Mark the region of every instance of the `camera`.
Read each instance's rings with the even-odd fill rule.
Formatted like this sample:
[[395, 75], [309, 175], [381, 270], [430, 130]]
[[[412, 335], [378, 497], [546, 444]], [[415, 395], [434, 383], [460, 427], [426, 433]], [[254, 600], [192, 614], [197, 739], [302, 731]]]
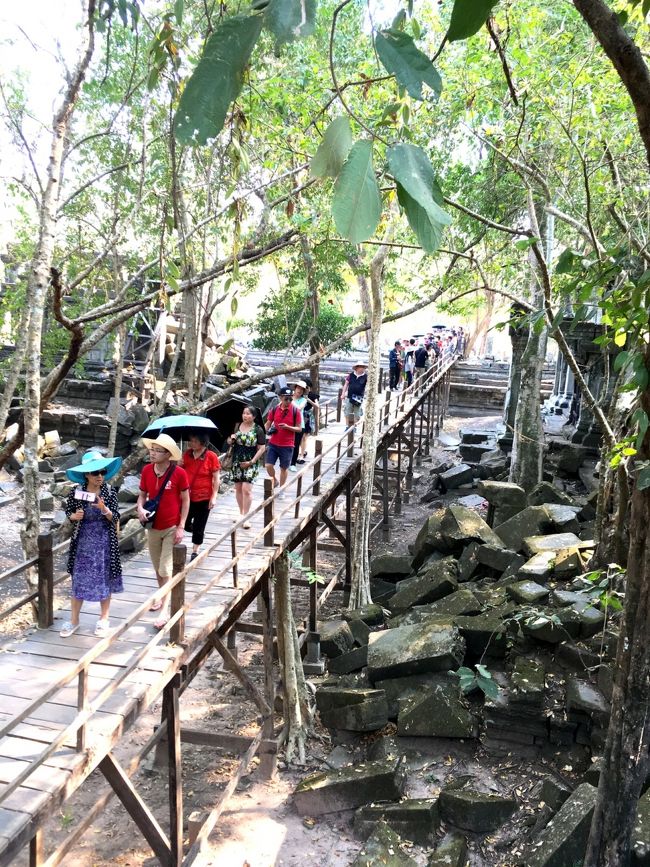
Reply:
[[274, 424], [269, 428], [268, 433], [268, 435], [272, 435], [276, 433], [277, 432], [277, 428]]

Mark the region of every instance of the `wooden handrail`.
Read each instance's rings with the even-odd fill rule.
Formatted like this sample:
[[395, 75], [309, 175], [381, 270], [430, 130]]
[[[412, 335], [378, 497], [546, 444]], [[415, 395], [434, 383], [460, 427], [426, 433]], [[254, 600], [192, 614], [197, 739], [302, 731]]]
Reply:
[[[112, 680], [97, 694], [92, 702], [85, 701], [71, 722], [57, 736], [0, 794], [0, 804], [60, 747], [72, 735], [76, 735], [78, 743], [83, 741], [84, 726], [95, 712], [106, 702], [152, 650], [172, 631], [185, 615], [234, 565], [254, 547], [258, 539], [274, 527], [281, 516], [296, 506], [292, 500], [281, 512], [275, 513], [269, 527], [265, 527], [250, 541], [202, 587], [198, 590], [173, 613], [165, 626], [134, 654], [119, 676]], [[227, 530], [195, 559], [150, 596], [109, 636], [101, 640], [17, 715], [0, 727], [0, 738], [5, 736], [76, 677], [80, 678], [80, 696], [91, 664], [117, 641], [150, 607], [153, 602], [162, 600], [186, 579], [187, 574], [197, 568], [213, 549], [222, 544], [245, 521], [277, 499], [273, 495], [268, 497], [233, 527]], [[456, 360], [452, 357], [430, 368], [419, 381], [423, 392], [443, 376]], [[347, 430], [320, 455], [320, 471], [308, 487], [307, 491], [338, 465], [338, 459], [323, 469], [323, 459], [335, 449], [340, 449], [342, 441], [347, 438]], [[285, 490], [308, 470], [306, 466], [274, 493]], [[394, 423], [400, 422], [406, 410], [395, 412]], [[414, 383], [404, 391], [416, 395]], [[379, 412], [378, 427], [383, 420]], [[327, 491], [320, 499], [327, 496]]]

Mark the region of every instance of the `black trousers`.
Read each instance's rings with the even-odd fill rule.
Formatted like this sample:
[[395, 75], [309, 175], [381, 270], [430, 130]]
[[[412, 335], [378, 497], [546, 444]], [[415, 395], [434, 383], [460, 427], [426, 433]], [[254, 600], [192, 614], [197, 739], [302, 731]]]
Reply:
[[192, 544], [199, 545], [203, 543], [205, 529], [210, 512], [209, 504], [209, 500], [190, 502], [189, 510], [185, 525], [185, 532], [192, 532]]
[[389, 388], [394, 391], [398, 386], [400, 377], [400, 373], [401, 369], [398, 367], [389, 367]]
[[300, 457], [300, 447], [302, 440], [304, 432], [303, 430], [299, 430], [301, 431], [295, 432], [294, 449], [292, 456], [291, 465], [296, 466], [297, 461]]

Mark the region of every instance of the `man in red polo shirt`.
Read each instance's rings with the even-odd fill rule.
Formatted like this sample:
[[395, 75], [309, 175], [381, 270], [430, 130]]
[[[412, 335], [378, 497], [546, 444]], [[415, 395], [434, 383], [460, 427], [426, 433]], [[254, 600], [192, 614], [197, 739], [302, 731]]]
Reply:
[[266, 429], [270, 436], [267, 443], [266, 460], [265, 466], [267, 473], [274, 483], [274, 487], [278, 484], [275, 475], [275, 465], [279, 460], [280, 466], [280, 486], [285, 484], [295, 444], [295, 434], [302, 429], [302, 416], [300, 410], [291, 405], [292, 389], [288, 387], [282, 387], [279, 392], [280, 403], [269, 412], [265, 425]]
[[[152, 528], [146, 531], [150, 556], [155, 570], [159, 588], [172, 578], [172, 554], [174, 544], [179, 544], [183, 540], [185, 522], [188, 514], [190, 501], [188, 476], [183, 468], [176, 465], [183, 457], [177, 445], [169, 435], [162, 433], [155, 440], [143, 439], [144, 445], [149, 449], [151, 462], [144, 466], [140, 480], [140, 489], [136, 507], [138, 518], [144, 523], [148, 519], [143, 509], [145, 501], [155, 499], [164, 483], [164, 487]], [[170, 593], [163, 602], [156, 602], [151, 610], [161, 609], [159, 618], [154, 625], [161, 630], [169, 618]]]

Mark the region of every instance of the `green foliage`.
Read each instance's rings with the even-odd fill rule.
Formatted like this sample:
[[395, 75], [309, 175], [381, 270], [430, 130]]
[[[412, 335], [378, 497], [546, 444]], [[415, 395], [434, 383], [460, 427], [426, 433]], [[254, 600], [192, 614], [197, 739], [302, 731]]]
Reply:
[[381, 217], [382, 203], [374, 172], [372, 146], [370, 141], [362, 140], [354, 144], [340, 172], [335, 185], [332, 206], [332, 213], [337, 229], [346, 239], [356, 244], [372, 237]]
[[352, 147], [353, 141], [348, 116], [342, 116], [333, 120], [326, 130], [322, 140], [311, 162], [311, 172], [313, 176], [322, 178], [326, 177], [337, 178], [345, 162]]
[[322, 584], [327, 580], [322, 576], [303, 564], [301, 556], [297, 551], [290, 551], [288, 554], [290, 568], [299, 571], [310, 584]]
[[458, 677], [461, 690], [464, 694], [468, 694], [476, 690], [483, 692], [486, 698], [493, 699], [497, 698], [499, 691], [499, 687], [493, 679], [492, 675], [485, 665], [479, 663], [472, 669], [464, 666], [455, 671], [448, 672]]
[[[309, 310], [310, 296], [304, 285], [295, 285], [271, 294], [261, 303], [259, 314], [254, 324], [257, 335], [252, 342], [254, 347], [265, 351], [298, 350], [308, 345], [313, 323]], [[353, 322], [352, 317], [344, 315], [336, 308], [335, 304], [321, 298], [320, 310], [316, 323], [316, 330], [321, 343], [328, 344], [349, 330]], [[346, 344], [344, 351], [350, 349], [350, 345]]]
[[407, 216], [409, 223], [425, 251], [429, 253], [435, 252], [439, 245], [444, 227], [451, 223], [451, 217], [442, 209], [443, 199], [429, 161], [422, 149], [408, 144], [397, 144], [388, 151], [388, 164], [397, 184], [398, 199]]
[[410, 96], [417, 100], [423, 100], [422, 84], [427, 83], [437, 97], [439, 97], [442, 89], [442, 81], [437, 71], [427, 56], [416, 47], [411, 36], [401, 30], [389, 29], [378, 32], [375, 37], [375, 46], [379, 59], [389, 73], [394, 74], [399, 84], [407, 90]]
[[184, 89], [174, 121], [175, 137], [182, 143], [205, 144], [208, 140], [216, 137], [223, 127], [230, 103], [239, 95], [243, 83], [244, 71], [261, 32], [263, 20], [260, 16], [236, 16], [224, 21], [208, 40], [201, 59]]
[[485, 23], [498, 0], [455, 0], [447, 36], [450, 42], [466, 39], [478, 32]]

